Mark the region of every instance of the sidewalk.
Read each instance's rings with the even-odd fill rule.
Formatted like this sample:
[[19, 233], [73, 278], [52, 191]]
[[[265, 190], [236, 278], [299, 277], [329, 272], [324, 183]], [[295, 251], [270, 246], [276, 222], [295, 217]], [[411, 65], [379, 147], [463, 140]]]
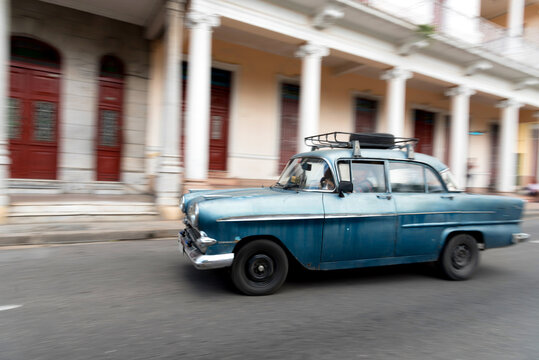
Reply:
[[[49, 244], [60, 244], [83, 243], [111, 241], [138, 240], [168, 238], [175, 238], [184, 225], [181, 220], [170, 221], [155, 220], [151, 221], [129, 221], [107, 222], [79, 222], [18, 224], [0, 225], [0, 246], [36, 245]], [[525, 207], [524, 219], [539, 218], [539, 203], [528, 197]]]

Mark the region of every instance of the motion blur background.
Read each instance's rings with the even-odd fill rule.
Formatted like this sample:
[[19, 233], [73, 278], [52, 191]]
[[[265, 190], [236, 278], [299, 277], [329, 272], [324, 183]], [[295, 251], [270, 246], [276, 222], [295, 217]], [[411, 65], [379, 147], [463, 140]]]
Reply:
[[389, 132], [397, 136], [418, 137], [417, 151], [440, 158], [448, 164], [462, 186], [474, 191], [515, 192], [518, 188], [537, 181], [539, 130], [539, 1], [533, 0], [164, 0], [0, 0], [0, 80], [0, 126], [0, 218], [7, 223], [49, 222], [59, 220], [141, 220], [178, 218], [178, 196], [188, 188], [220, 188], [268, 185], [274, 181], [291, 155], [305, 149], [302, 138], [317, 133], [333, 131]]

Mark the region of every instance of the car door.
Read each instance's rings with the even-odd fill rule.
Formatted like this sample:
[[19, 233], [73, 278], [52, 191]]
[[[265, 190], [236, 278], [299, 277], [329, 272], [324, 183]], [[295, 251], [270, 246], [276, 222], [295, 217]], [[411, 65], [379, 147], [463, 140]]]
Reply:
[[389, 161], [389, 177], [392, 195], [394, 199], [397, 213], [398, 227], [396, 249], [396, 256], [402, 257], [406, 256], [429, 255], [437, 254], [439, 250], [441, 235], [444, 228], [455, 221], [454, 196], [447, 192], [438, 173], [428, 166], [418, 163], [403, 161]]
[[[337, 193], [323, 193], [323, 199], [325, 214], [321, 260], [326, 263], [326, 268], [331, 268], [329, 263], [350, 261], [349, 266], [354, 266], [353, 261], [389, 257], [394, 256], [396, 214], [394, 202], [389, 194], [384, 161], [366, 161], [345, 160], [337, 162], [340, 180], [352, 181], [354, 188], [354, 193], [344, 194], [343, 198]], [[340, 263], [339, 268], [348, 265]]]

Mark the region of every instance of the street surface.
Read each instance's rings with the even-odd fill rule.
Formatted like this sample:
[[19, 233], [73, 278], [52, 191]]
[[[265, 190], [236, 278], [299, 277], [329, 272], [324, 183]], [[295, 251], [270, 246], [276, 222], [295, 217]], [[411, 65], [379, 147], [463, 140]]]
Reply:
[[[276, 295], [262, 297], [247, 297], [234, 292], [224, 271], [197, 271], [179, 254], [174, 239], [40, 247], [0, 248], [0, 360], [62, 359], [254, 359], [539, 359], [539, 241], [482, 252], [481, 264], [474, 279], [464, 282], [453, 282], [438, 278], [431, 267], [423, 265], [401, 266], [334, 272], [305, 272], [290, 278]], [[533, 235], [531, 240], [539, 240], [539, 219], [525, 220], [523, 230]]]

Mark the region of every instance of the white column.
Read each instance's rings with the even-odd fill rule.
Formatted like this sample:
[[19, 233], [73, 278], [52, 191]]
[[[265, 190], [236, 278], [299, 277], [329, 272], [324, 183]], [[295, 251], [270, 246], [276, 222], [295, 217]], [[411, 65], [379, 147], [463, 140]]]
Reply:
[[445, 144], [446, 122], [446, 114], [439, 112], [435, 114], [434, 129], [434, 137], [433, 141], [434, 147], [433, 152], [433, 156], [443, 161], [446, 149], [447, 149], [447, 144]]
[[295, 55], [302, 58], [302, 69], [300, 89], [299, 119], [297, 144], [298, 146], [298, 152], [308, 151], [309, 149], [304, 142], [305, 137], [318, 134], [319, 125], [320, 103], [321, 64], [321, 58], [325, 56], [329, 55], [329, 49], [323, 46], [311, 43], [307, 43], [299, 48]]
[[211, 79], [211, 49], [212, 27], [220, 26], [220, 19], [215, 15], [198, 12], [189, 12], [187, 16], [187, 25], [190, 29], [188, 73], [187, 86], [186, 130], [185, 137], [185, 178], [192, 180], [203, 180], [207, 179], [209, 159], [209, 122]]
[[[181, 115], [180, 111], [181, 87], [181, 58], [184, 1], [169, 0], [166, 4], [165, 47], [165, 71], [161, 136], [162, 143], [158, 174], [156, 181], [157, 204], [161, 207], [177, 207], [180, 192], [181, 174], [179, 150]], [[166, 217], [175, 217], [165, 210], [161, 213]]]
[[[146, 123], [145, 144], [145, 154], [146, 158], [145, 165], [145, 170], [146, 176], [150, 179], [154, 179], [158, 172], [159, 158], [161, 151], [161, 125], [164, 107], [164, 87], [165, 79], [163, 75], [165, 72], [164, 65], [165, 54], [163, 46], [155, 46], [155, 44], [151, 44], [150, 49], [150, 57], [149, 66], [150, 68], [147, 99], [148, 103], [148, 114]], [[155, 182], [151, 184], [150, 189], [155, 190]]]
[[519, 109], [522, 105], [514, 100], [510, 99], [499, 102], [496, 106], [501, 109], [500, 118], [500, 130], [499, 134], [500, 142], [498, 157], [499, 161], [496, 190], [500, 192], [514, 192], [516, 183], [516, 160], [518, 133], [519, 113]]
[[466, 180], [468, 160], [469, 106], [470, 96], [476, 92], [464, 86], [457, 86], [446, 91], [446, 96], [451, 96], [451, 112], [450, 155], [450, 167], [455, 177], [458, 186], [464, 189], [466, 186]]
[[523, 32], [524, 14], [525, 0], [510, 0], [509, 2], [508, 17], [507, 22], [508, 32], [509, 36], [513, 37], [518, 36], [522, 36]]
[[412, 77], [412, 72], [399, 68], [394, 68], [384, 72], [381, 76], [381, 79], [387, 81], [387, 86], [385, 103], [386, 131], [397, 137], [402, 137], [404, 133], [405, 113], [406, 80]]
[[[536, 180], [536, 182], [539, 182], [539, 153], [537, 154], [532, 154], [532, 158], [535, 158], [536, 164], [536, 169], [537, 169], [535, 174], [532, 174], [533, 176]], [[537, 111], [533, 113], [532, 117], [536, 119], [535, 121], [536, 123], [539, 122], [539, 111]]]
[[0, 223], [5, 221], [7, 213], [7, 208], [9, 204], [9, 197], [7, 194], [7, 181], [10, 163], [8, 145], [8, 118], [7, 103], [9, 76], [9, 42], [10, 37], [9, 30], [10, 10], [9, 8], [10, 0], [0, 0]]

